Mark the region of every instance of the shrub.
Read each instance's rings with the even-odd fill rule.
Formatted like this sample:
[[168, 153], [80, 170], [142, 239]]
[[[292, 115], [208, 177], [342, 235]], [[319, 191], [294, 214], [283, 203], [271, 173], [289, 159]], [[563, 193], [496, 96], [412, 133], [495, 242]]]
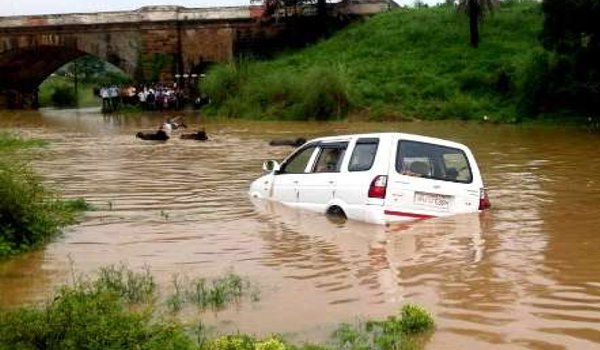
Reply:
[[206, 350], [255, 350], [255, 346], [256, 340], [250, 336], [244, 335], [228, 335], [219, 337], [209, 342], [206, 347]]
[[0, 348], [21, 349], [194, 349], [194, 345], [181, 325], [167, 322], [153, 322], [150, 310], [134, 311], [128, 307], [132, 305], [118, 292], [100, 280], [94, 283], [79, 280], [74, 285], [61, 288], [55, 297], [42, 308], [26, 308], [0, 313]]
[[[105, 267], [100, 270], [97, 278], [93, 280], [83, 277], [75, 279], [72, 285], [63, 286], [44, 305], [24, 307], [8, 311], [0, 309], [0, 349], [150, 349], [239, 350], [325, 350], [332, 349], [326, 346], [308, 344], [297, 346], [285, 342], [280, 336], [276, 335], [261, 339], [245, 334], [224, 335], [211, 339], [205, 334], [202, 325], [193, 330], [176, 321], [164, 321], [164, 314], [155, 308], [157, 295], [153, 279], [147, 269], [142, 272], [133, 272], [123, 265]], [[435, 326], [431, 317], [423, 308], [413, 305], [403, 306], [400, 317], [392, 316], [382, 321], [370, 321], [355, 327], [343, 324], [334, 335], [338, 345], [333, 349], [375, 350], [415, 348], [415, 336], [425, 334]], [[218, 280], [228, 281], [237, 289], [240, 284], [229, 276]], [[197, 334], [196, 343], [191, 338]]]
[[0, 160], [0, 255], [6, 255], [23, 251], [38, 246], [60, 233], [60, 229], [65, 226], [74, 223], [76, 218], [76, 212], [70, 204], [57, 198], [55, 194], [45, 189], [40, 180], [26, 165]]
[[210, 96], [211, 102], [218, 104], [223, 103], [227, 100], [235, 97], [239, 95], [241, 86], [248, 74], [248, 65], [246, 60], [239, 60], [241, 61], [220, 65], [216, 65], [212, 67], [204, 79], [201, 80], [200, 85], [200, 90], [206, 93]]
[[408, 304], [402, 307], [401, 314], [401, 328], [403, 333], [413, 334], [425, 332], [432, 329], [434, 326], [434, 322], [431, 316], [423, 307], [416, 305]]
[[412, 348], [416, 347], [416, 337], [425, 334], [434, 328], [434, 322], [430, 314], [420, 306], [409, 304], [402, 307], [400, 318], [397, 316], [391, 316], [382, 321], [370, 321], [360, 324], [356, 327], [346, 324], [342, 325], [334, 334], [338, 342], [338, 348], [362, 350], [371, 349], [383, 350], [388, 349], [399, 349]]
[[186, 304], [193, 304], [203, 310], [208, 308], [216, 310], [224, 308], [227, 304], [240, 301], [243, 296], [250, 296], [256, 300], [256, 294], [251, 292], [251, 287], [250, 282], [246, 281], [236, 274], [230, 273], [225, 276], [213, 279], [197, 278], [190, 281], [185, 281], [178, 276], [174, 276], [173, 281], [173, 287], [174, 291], [167, 299], [167, 304], [172, 311], [178, 311]]
[[72, 86], [62, 85], [56, 85], [50, 97], [51, 103], [55, 106], [61, 107], [74, 106], [77, 104], [77, 98], [75, 94], [74, 90]]
[[12, 160], [6, 153], [9, 150], [39, 144], [39, 142], [21, 140], [5, 134], [0, 136], [0, 257], [14, 254], [37, 247], [60, 233], [63, 226], [75, 223], [78, 212], [90, 208], [84, 200], [62, 200], [53, 192], [44, 187], [40, 179], [25, 163]]
[[532, 54], [528, 64], [523, 68], [518, 82], [519, 98], [517, 105], [517, 110], [519, 115], [524, 117], [535, 116], [544, 110], [544, 106], [548, 100], [549, 77], [550, 67], [550, 55], [540, 50]]
[[95, 287], [101, 290], [105, 290], [116, 294], [121, 298], [132, 304], [145, 302], [149, 302], [154, 295], [156, 289], [156, 285], [153, 277], [150, 273], [147, 267], [144, 272], [138, 273], [128, 269], [126, 265], [122, 264], [117, 266], [115, 265], [100, 268], [98, 278], [95, 283]]
[[339, 118], [343, 117], [346, 113], [350, 105], [350, 100], [346, 83], [342, 71], [329, 68], [316, 67], [309, 70], [304, 76], [297, 92], [297, 103], [300, 107], [295, 111], [301, 114], [296, 115], [297, 117], [314, 118], [318, 120], [326, 120], [332, 117]]

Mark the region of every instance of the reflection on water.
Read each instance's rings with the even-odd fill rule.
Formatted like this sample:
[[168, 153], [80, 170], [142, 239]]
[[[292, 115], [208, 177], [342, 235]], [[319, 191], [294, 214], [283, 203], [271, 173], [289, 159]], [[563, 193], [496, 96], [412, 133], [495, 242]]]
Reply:
[[[231, 269], [260, 285], [261, 301], [203, 317], [218, 328], [259, 334], [281, 332], [302, 339], [323, 339], [339, 322], [351, 322], [357, 317], [382, 317], [395, 313], [404, 302], [424, 304], [434, 314], [439, 327], [427, 346], [432, 349], [497, 348], [551, 349], [556, 348], [588, 349], [600, 347], [600, 237], [595, 233], [600, 221], [595, 205], [600, 199], [600, 164], [593, 161], [600, 142], [598, 136], [575, 128], [508, 126], [455, 122], [380, 124], [354, 123], [282, 123], [205, 120], [196, 115], [185, 116], [191, 130], [206, 126], [210, 142], [173, 139], [165, 143], [136, 140], [135, 132], [155, 129], [164, 115], [103, 116], [92, 110], [47, 112], [0, 112], [0, 129], [50, 141], [49, 147], [29, 153], [34, 168], [68, 197], [84, 197], [97, 208], [47, 248], [0, 263], [0, 305], [12, 306], [45, 298], [49, 290], [72, 279], [72, 273], [91, 272], [103, 265], [126, 262], [135, 269], [148, 264], [165, 289], [174, 273], [212, 277]], [[341, 133], [396, 130], [453, 139], [468, 144], [475, 152], [489, 188], [493, 207], [492, 211], [383, 227], [354, 222], [331, 222], [327, 217], [263, 201], [251, 202], [246, 193], [250, 181], [261, 175], [260, 165], [264, 159], [283, 159], [292, 149], [268, 147], [269, 139], [288, 137], [310, 137]]]

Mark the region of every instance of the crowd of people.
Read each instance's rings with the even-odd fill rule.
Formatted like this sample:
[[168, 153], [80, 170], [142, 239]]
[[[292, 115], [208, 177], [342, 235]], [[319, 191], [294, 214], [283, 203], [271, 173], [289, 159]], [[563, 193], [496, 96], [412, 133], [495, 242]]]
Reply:
[[189, 96], [175, 84], [171, 85], [157, 84], [153, 85], [129, 85], [119, 86], [115, 85], [103, 86], [97, 89], [97, 94], [102, 100], [102, 111], [108, 113], [118, 111], [123, 105], [136, 106], [140, 106], [142, 109], [151, 111], [156, 110], [179, 110], [183, 109], [187, 102], [191, 102], [195, 108], [199, 108], [210, 101], [204, 94], [196, 97]]

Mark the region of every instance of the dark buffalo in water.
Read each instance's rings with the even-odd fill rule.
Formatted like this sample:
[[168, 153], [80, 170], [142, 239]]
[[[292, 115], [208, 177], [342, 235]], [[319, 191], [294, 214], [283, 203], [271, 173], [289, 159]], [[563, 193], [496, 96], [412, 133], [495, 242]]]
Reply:
[[136, 138], [139, 138], [143, 140], [148, 140], [165, 141], [169, 139], [170, 138], [167, 134], [167, 133], [162, 130], [160, 130], [154, 133], [147, 133], [139, 132], [136, 134]]
[[189, 139], [201, 141], [205, 141], [208, 140], [207, 134], [206, 134], [205, 130], [204, 130], [197, 131], [199, 132], [188, 134], [183, 134], [179, 137], [182, 139]]
[[298, 147], [304, 144], [307, 140], [304, 138], [298, 138], [294, 139], [275, 139], [270, 141], [268, 145], [275, 146], [287, 146]]

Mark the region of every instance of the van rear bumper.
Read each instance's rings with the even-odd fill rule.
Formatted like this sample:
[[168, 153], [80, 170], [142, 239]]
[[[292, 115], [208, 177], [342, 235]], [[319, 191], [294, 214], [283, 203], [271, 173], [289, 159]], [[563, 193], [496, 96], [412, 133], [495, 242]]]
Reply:
[[423, 214], [419, 214], [399, 211], [387, 210], [382, 206], [370, 205], [366, 205], [364, 210], [362, 218], [356, 218], [359, 220], [363, 220], [370, 223], [377, 224], [382, 224], [402, 222], [428, 219], [437, 217], [437, 215]]
[[363, 217], [359, 219], [365, 221], [369, 223], [378, 224], [382, 225], [386, 223], [383, 206], [379, 205], [364, 205]]

